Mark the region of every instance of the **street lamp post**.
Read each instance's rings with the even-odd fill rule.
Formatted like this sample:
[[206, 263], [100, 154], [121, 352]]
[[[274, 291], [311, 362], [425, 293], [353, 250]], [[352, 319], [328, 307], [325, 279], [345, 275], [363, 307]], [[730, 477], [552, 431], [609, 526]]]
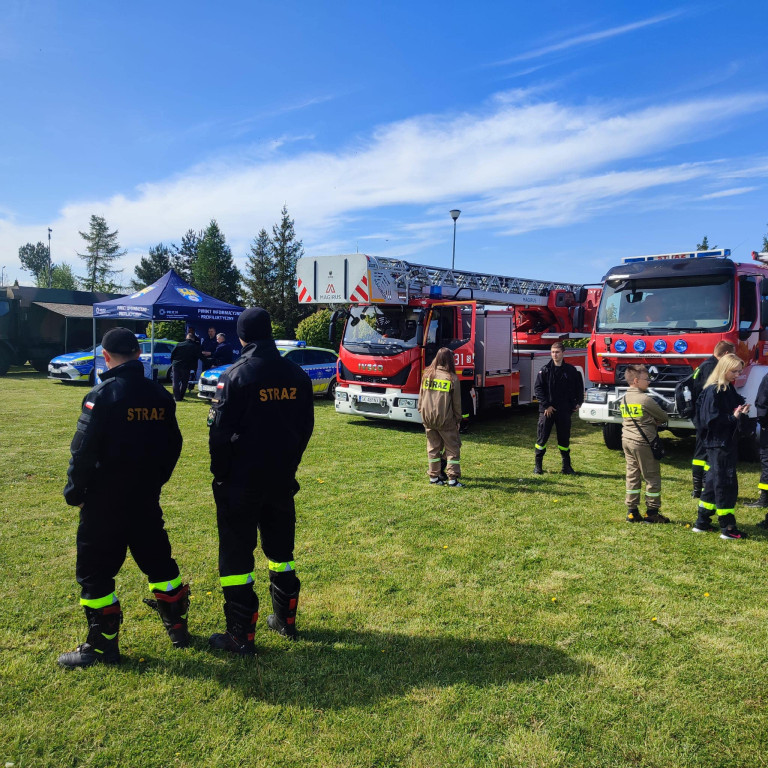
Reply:
[[52, 273], [51, 250], [51, 237], [52, 229], [48, 227], [48, 287], [51, 288], [52, 286]]
[[454, 224], [453, 242], [452, 261], [452, 265], [451, 269], [454, 270], [455, 256], [456, 232], [456, 223], [461, 211], [457, 209], [452, 209], [454, 210], [449, 211], [450, 215], [453, 220]]

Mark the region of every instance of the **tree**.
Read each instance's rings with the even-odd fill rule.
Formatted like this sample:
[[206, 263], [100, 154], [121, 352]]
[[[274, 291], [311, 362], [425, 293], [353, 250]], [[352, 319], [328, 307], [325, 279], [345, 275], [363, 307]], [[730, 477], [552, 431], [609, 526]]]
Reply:
[[214, 297], [230, 303], [239, 303], [239, 284], [241, 277], [233, 262], [231, 251], [216, 221], [212, 220], [199, 242], [192, 270], [192, 282], [196, 288]]
[[112, 280], [123, 271], [112, 269], [112, 264], [126, 253], [121, 250], [117, 239], [118, 231], [109, 232], [105, 218], [93, 214], [90, 219], [90, 229], [88, 233], [80, 232], [87, 245], [85, 254], [78, 254], [86, 263], [87, 275], [80, 280], [85, 290], [96, 291], [115, 292], [120, 285]]
[[337, 318], [333, 346], [329, 341], [329, 331], [331, 316], [331, 311], [326, 308], [318, 311], [300, 321], [296, 330], [296, 339], [306, 341], [307, 345], [328, 348], [339, 349], [344, 323], [343, 317]]
[[28, 243], [19, 248], [19, 260], [24, 270], [29, 272], [35, 277], [38, 287], [43, 287], [48, 285], [48, 260], [49, 256], [48, 249], [41, 241], [35, 245]]
[[[53, 264], [51, 272], [51, 287], [54, 288], [68, 290], [77, 290], [78, 282], [73, 272], [71, 265], [63, 262], [60, 264]], [[45, 284], [47, 285], [47, 279]]]
[[707, 236], [705, 235], [701, 243], [696, 246], [696, 251], [705, 251], [717, 249], [717, 245], [711, 246], [709, 245]]
[[[182, 320], [178, 321], [159, 321], [155, 323], [155, 339], [167, 339], [181, 341], [185, 340], [186, 326], [186, 322]], [[152, 330], [151, 324], [147, 324], [145, 333], [148, 338], [151, 338]]]
[[172, 250], [160, 242], [157, 246], [149, 247], [148, 256], [142, 257], [139, 264], [135, 268], [136, 280], [131, 280], [131, 285], [136, 291], [155, 282], [169, 271], [171, 267]]
[[250, 247], [251, 255], [247, 257], [246, 271], [244, 276], [245, 300], [249, 306], [260, 306], [268, 311], [270, 315], [274, 315], [277, 304], [275, 300], [275, 266], [272, 243], [266, 230], [262, 228], [254, 242]]
[[173, 246], [175, 252], [171, 258], [171, 267], [184, 279], [188, 282], [192, 282], [193, 268], [195, 262], [200, 241], [203, 236], [203, 232], [195, 233], [193, 229], [189, 229], [182, 238], [181, 247]]
[[282, 324], [289, 337], [293, 337], [299, 321], [312, 311], [300, 305], [296, 292], [296, 267], [298, 259], [303, 255], [303, 242], [296, 239], [293, 220], [289, 216], [286, 205], [283, 205], [281, 223], [273, 226], [272, 244], [274, 264], [274, 297], [277, 305], [273, 316], [277, 323]]

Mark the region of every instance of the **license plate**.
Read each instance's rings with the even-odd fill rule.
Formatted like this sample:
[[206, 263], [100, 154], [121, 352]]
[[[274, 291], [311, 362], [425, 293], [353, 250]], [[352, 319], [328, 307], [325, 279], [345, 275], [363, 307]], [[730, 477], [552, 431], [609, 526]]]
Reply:
[[358, 402], [368, 403], [375, 404], [381, 404], [382, 400], [380, 397], [372, 395], [358, 395]]
[[201, 385], [200, 387], [199, 385], [199, 390], [205, 392], [214, 392], [216, 388], [215, 386], [209, 385]]

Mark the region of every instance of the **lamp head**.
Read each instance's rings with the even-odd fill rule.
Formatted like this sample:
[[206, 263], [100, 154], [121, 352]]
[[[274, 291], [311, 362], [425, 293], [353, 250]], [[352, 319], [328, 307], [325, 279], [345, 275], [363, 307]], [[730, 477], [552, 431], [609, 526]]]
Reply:
[[457, 209], [452, 209], [454, 210], [449, 211], [450, 215], [454, 222], [458, 219], [461, 212], [461, 211]]

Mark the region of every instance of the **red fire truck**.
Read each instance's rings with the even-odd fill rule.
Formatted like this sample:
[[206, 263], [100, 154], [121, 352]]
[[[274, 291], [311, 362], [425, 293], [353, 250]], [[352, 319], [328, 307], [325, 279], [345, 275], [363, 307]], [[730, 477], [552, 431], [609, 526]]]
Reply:
[[[475, 413], [489, 409], [533, 402], [534, 377], [549, 358], [549, 347], [555, 340], [588, 336], [599, 299], [599, 289], [561, 283], [480, 274], [412, 264], [400, 260], [356, 254], [300, 258], [297, 267], [297, 288], [300, 302], [345, 305], [334, 312], [333, 330], [337, 317], [346, 317], [338, 367], [335, 405], [337, 412], [374, 418], [420, 422], [417, 406], [422, 373], [442, 346], [452, 349], [463, 392]], [[566, 349], [566, 359], [585, 372], [585, 349]]]
[[[731, 261], [729, 249], [707, 251], [626, 258], [622, 264], [609, 270], [603, 279], [603, 291], [588, 351], [588, 373], [590, 384], [580, 414], [582, 419], [602, 426], [605, 445], [612, 449], [621, 449], [621, 421], [619, 401], [626, 389], [624, 375], [627, 365], [640, 362], [648, 367], [651, 378], [650, 392], [669, 415], [668, 426], [674, 435], [690, 434], [692, 422], [681, 418], [675, 405], [674, 391], [677, 384], [685, 380], [704, 359], [710, 357], [717, 342], [722, 339], [732, 341], [746, 365], [735, 386], [752, 405], [759, 385], [768, 368], [768, 269], [761, 262], [768, 260], [768, 254], [753, 254], [753, 263]], [[750, 457], [754, 452], [754, 441], [742, 447]], [[753, 405], [750, 416], [756, 416]]]

